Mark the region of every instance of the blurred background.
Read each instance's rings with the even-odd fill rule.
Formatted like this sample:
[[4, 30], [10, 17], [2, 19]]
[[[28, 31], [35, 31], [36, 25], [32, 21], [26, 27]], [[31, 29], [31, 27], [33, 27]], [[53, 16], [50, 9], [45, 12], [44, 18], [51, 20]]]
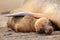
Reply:
[[3, 12], [15, 9], [20, 7], [20, 5], [22, 5], [25, 0], [0, 0], [0, 13]]
[[[0, 0], [0, 13], [3, 12], [11, 10], [16, 9], [20, 7], [21, 7], [21, 5], [27, 0]], [[60, 0], [40, 0], [42, 1], [49, 2], [60, 3]]]

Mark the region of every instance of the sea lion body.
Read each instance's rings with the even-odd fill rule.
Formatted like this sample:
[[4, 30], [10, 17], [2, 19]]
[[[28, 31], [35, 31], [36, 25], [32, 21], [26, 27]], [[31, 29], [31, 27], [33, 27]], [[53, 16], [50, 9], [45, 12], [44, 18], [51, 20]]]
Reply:
[[[56, 24], [57, 26], [55, 27], [60, 28], [60, 13], [58, 12], [57, 5], [56, 3], [40, 2], [41, 0], [27, 0], [27, 2], [26, 1], [24, 5], [22, 7], [15, 10], [10, 11], [10, 13], [17, 13], [17, 12], [26, 12], [28, 13], [31, 12], [31, 13], [36, 13], [37, 14], [39, 13], [39, 14], [44, 14], [45, 16], [42, 17], [48, 18], [50, 21], [52, 21], [53, 23]], [[25, 20], [25, 18], [22, 19], [23, 21], [18, 20], [16, 24], [12, 19], [12, 18], [14, 18], [13, 16], [12, 18], [9, 18], [9, 21], [7, 23], [9, 24], [6, 24], [10, 26], [13, 25], [12, 27], [9, 27], [15, 29], [15, 26], [17, 30], [19, 28], [19, 26], [21, 26], [22, 27], [21, 30], [23, 29], [24, 31], [27, 31], [30, 30], [31, 31], [32, 30], [32, 31], [36, 31], [34, 27], [34, 24], [32, 24], [34, 22], [32, 21], [32, 23], [29, 22], [33, 19], [33, 20], [36, 20], [36, 18], [38, 18], [38, 19], [41, 18], [41, 16], [40, 17], [36, 17], [36, 18], [31, 18], [31, 20], [30, 19]], [[29, 27], [26, 26], [28, 23]], [[26, 27], [23, 27], [25, 25]], [[32, 30], [32, 27], [33, 27], [33, 30]], [[31, 30], [30, 27], [31, 27]], [[26, 22], [26, 21], [28, 21]], [[27, 23], [25, 24], [25, 23]], [[31, 26], [31, 25], [33, 25]], [[36, 16], [36, 15], [35, 16]], [[19, 18], [20, 19], [20, 18]], [[10, 20], [11, 19], [11, 20]], [[25, 22], [24, 21], [25, 21]], [[19, 24], [20, 24], [20, 25]], [[23, 24], [24, 24], [24, 25]], [[19, 25], [19, 26], [18, 25]], [[17, 27], [16, 27], [17, 26]], [[48, 27], [47, 27], [48, 28]], [[25, 28], [25, 29], [24, 29]], [[38, 30], [39, 30], [39, 29]]]

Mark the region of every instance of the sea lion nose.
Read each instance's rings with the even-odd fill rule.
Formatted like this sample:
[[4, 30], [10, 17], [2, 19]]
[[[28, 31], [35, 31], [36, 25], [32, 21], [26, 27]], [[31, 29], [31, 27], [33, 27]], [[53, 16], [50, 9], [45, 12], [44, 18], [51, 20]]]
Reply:
[[45, 34], [50, 35], [53, 31], [53, 29], [51, 28], [47, 30], [46, 29]]

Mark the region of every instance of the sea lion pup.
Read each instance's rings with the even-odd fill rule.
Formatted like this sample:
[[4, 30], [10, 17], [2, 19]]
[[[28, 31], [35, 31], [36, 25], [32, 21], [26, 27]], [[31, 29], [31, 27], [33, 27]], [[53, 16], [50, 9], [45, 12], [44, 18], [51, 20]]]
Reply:
[[[38, 18], [39, 18], [43, 15], [40, 15], [41, 14], [45, 15], [43, 16], [49, 19], [50, 20], [55, 24], [58, 25], [55, 27], [60, 29], [60, 18], [59, 20], [60, 16], [60, 13], [58, 12], [57, 5], [58, 4], [54, 3], [42, 2], [39, 0], [29, 0], [25, 3], [24, 4], [22, 7], [12, 11], [11, 13], [24, 12], [29, 12], [38, 14], [39, 13], [39, 15], [37, 17]], [[36, 18], [36, 14], [35, 16]], [[43, 5], [42, 6], [42, 4], [43, 4]], [[21, 16], [21, 15], [20, 14], [20, 16]], [[48, 17], [46, 17], [46, 16], [47, 16]]]
[[[27, 2], [21, 7], [23, 8], [19, 8], [15, 10], [11, 11], [11, 13], [23, 12], [27, 12], [38, 13], [36, 14], [40, 13], [39, 14], [44, 14], [44, 16], [48, 16], [48, 17], [53, 23], [57, 25], [57, 28], [60, 28], [60, 18], [59, 20], [60, 16], [60, 13], [57, 11], [60, 11], [58, 8], [58, 7], [56, 3], [44, 3], [46, 2], [42, 3], [44, 2], [40, 3], [40, 0], [33, 0], [35, 1], [31, 0]], [[43, 5], [42, 6], [42, 4], [43, 4]], [[41, 16], [42, 15], [40, 15], [40, 16]], [[38, 16], [38, 18], [39, 18], [39, 17]]]
[[[49, 19], [45, 17], [43, 17], [44, 15], [41, 18], [38, 18], [39, 16], [38, 16], [39, 14], [35, 14], [34, 12], [32, 15], [31, 13], [26, 13], [26, 12], [19, 12], [14, 14], [8, 14], [6, 16], [9, 16], [10, 17], [10, 16], [14, 16], [8, 19], [7, 26], [8, 26], [8, 28], [10, 28], [13, 29], [14, 31], [19, 32], [20, 31], [20, 32], [37, 32], [38, 33], [40, 32], [40, 33], [43, 33], [44, 32], [45, 34], [51, 34], [53, 32], [53, 26], [51, 24]], [[20, 18], [20, 16], [24, 16], [23, 18]], [[19, 15], [21, 15], [19, 16]], [[24, 15], [25, 15], [25, 16]], [[37, 16], [37, 17], [36, 17]]]

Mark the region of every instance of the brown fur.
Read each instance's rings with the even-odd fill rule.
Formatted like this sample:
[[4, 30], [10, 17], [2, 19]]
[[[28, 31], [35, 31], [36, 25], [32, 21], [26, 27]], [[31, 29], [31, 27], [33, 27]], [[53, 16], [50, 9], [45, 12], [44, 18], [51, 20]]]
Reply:
[[[47, 21], [49, 21], [47, 18], [43, 17], [38, 19], [32, 16], [24, 16], [23, 18], [17, 17], [12, 17], [8, 20], [7, 24], [8, 28], [10, 28], [17, 32], [37, 32], [38, 33], [42, 31], [39, 29], [43, 28], [45, 33], [47, 34], [51, 34], [53, 30], [53, 29], [52, 25], [51, 25], [47, 23], [51, 23]], [[47, 30], [52, 29], [49, 31]], [[41, 21], [42, 21], [42, 22], [41, 23]]]
[[37, 20], [33, 17], [29, 16], [26, 16], [22, 18], [18, 17], [11, 17], [8, 21], [7, 25], [9, 26], [7, 27], [14, 29], [17, 33], [18, 31], [22, 32], [26, 32], [35, 31], [34, 22]]
[[[57, 25], [57, 28], [60, 28], [60, 20], [58, 16], [60, 15], [59, 13], [57, 13], [56, 6], [57, 4], [54, 3], [47, 3], [47, 2], [44, 2], [44, 3], [42, 2], [42, 3], [40, 3], [40, 0], [29, 0], [22, 6], [22, 8], [18, 8], [18, 9], [11, 11], [11, 13], [16, 13], [16, 12], [20, 12], [23, 11], [24, 12], [40, 13], [40, 14], [44, 14], [45, 16], [44, 17], [47, 16], [49, 20], [50, 20]], [[23, 32], [27, 32], [27, 31], [35, 31], [38, 30], [39, 31], [40, 29], [37, 29], [37, 28], [40, 28], [40, 24], [43, 25], [40, 23], [42, 21], [38, 22], [37, 24], [39, 24], [39, 26], [36, 26], [36, 23], [35, 26], [35, 27], [33, 22], [34, 20], [36, 20], [35, 22], [37, 21], [36, 18], [32, 17], [31, 16], [29, 17], [29, 16], [26, 16], [24, 17], [20, 20], [20, 18], [19, 17], [11, 17], [11, 18], [10, 17], [8, 22], [7, 25], [8, 25], [8, 27], [9, 27], [15, 30], [15, 31], [18, 31], [18, 30]], [[49, 28], [46, 25], [44, 26], [45, 28]], [[49, 27], [51, 27], [53, 31], [53, 28], [50, 25]], [[32, 23], [30, 23], [32, 21]], [[44, 23], [43, 21], [42, 22]], [[14, 20], [16, 20], [14, 21]], [[31, 26], [31, 25], [33, 25]], [[43, 4], [43, 5], [42, 4]], [[32, 21], [33, 20], [33, 21]], [[33, 28], [32, 28], [33, 27]]]

